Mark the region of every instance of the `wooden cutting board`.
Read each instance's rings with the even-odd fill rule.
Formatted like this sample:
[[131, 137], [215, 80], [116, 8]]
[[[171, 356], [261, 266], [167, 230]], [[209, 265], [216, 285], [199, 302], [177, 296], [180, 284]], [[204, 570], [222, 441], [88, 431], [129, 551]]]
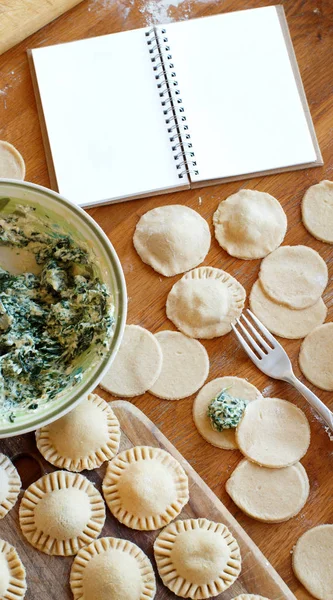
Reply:
[[[194, 518], [203, 517], [225, 523], [230, 529], [239, 543], [242, 557], [242, 571], [240, 577], [228, 590], [216, 597], [222, 600], [229, 600], [243, 593], [259, 594], [271, 600], [296, 600], [296, 598], [250, 538], [217, 497], [168, 440], [142, 412], [129, 402], [120, 400], [110, 403], [118, 418], [122, 429], [121, 450], [137, 445], [148, 445], [162, 448], [168, 451], [182, 464], [189, 478], [190, 500], [183, 510], [179, 518]], [[54, 598], [63, 600], [72, 599], [68, 581], [73, 557], [51, 557], [41, 553], [29, 545], [22, 536], [18, 523], [18, 503], [0, 523], [0, 536], [15, 545], [27, 569], [28, 591], [25, 600], [50, 600]], [[52, 466], [43, 459], [36, 449], [34, 433], [23, 436], [0, 441], [0, 451], [10, 456], [20, 472], [24, 484], [28, 485], [41, 475], [54, 470]], [[159, 532], [141, 532], [132, 530], [121, 524], [107, 511], [107, 520], [100, 536], [114, 536], [128, 539], [139, 545], [150, 558], [155, 568], [152, 549], [153, 543]], [[156, 573], [157, 587], [156, 600], [167, 600], [178, 598], [164, 586]], [[92, 472], [84, 472], [100, 491], [106, 465]], [[28, 469], [26, 460], [35, 460], [35, 469], [31, 463]], [[30, 480], [24, 482], [24, 475], [28, 471]]]
[[4, 52], [20, 42], [64, 13], [71, 8], [78, 4], [83, 0], [10, 0], [7, 2], [0, 2], [0, 55]]

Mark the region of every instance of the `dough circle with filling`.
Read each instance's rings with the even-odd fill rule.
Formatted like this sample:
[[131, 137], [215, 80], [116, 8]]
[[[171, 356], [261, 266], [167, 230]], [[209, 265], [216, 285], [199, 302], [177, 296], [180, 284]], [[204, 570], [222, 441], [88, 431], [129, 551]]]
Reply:
[[301, 207], [302, 209], [302, 217], [303, 223], [307, 230], [316, 238], [327, 243], [333, 244], [333, 182], [328, 180], [324, 180], [319, 183], [310, 187], [306, 192], [303, 198]]
[[100, 383], [101, 387], [116, 396], [131, 397], [137, 396], [145, 393], [156, 381], [161, 371], [162, 365], [162, 351], [156, 337], [149, 331], [137, 325], [126, 325], [123, 338], [119, 349], [109, 370]]
[[259, 278], [264, 290], [273, 301], [283, 304], [294, 309], [304, 309], [316, 303], [322, 294], [328, 282], [328, 271], [326, 263], [316, 251], [309, 247], [302, 245], [294, 246], [283, 246], [274, 251], [265, 258], [262, 261], [259, 273]]
[[15, 548], [5, 540], [0, 539], [0, 596], [1, 600], [22, 600], [25, 596], [27, 588], [25, 568]]
[[4, 454], [0, 453], [0, 519], [4, 518], [15, 504], [19, 495], [21, 487], [21, 479], [16, 469], [10, 459]]
[[206, 221], [195, 211], [187, 206], [179, 205], [169, 205], [155, 208], [149, 211], [142, 216], [137, 224], [133, 239], [134, 246], [142, 261], [150, 266], [159, 273], [166, 276], [172, 276], [192, 269], [201, 263], [205, 258], [209, 250], [211, 239], [209, 227]]
[[200, 267], [187, 273], [178, 281], [173, 286], [168, 296], [166, 306], [167, 316], [179, 330], [190, 337], [208, 339], [221, 336], [231, 331], [231, 325], [240, 315], [244, 306], [246, 293], [242, 285], [233, 277], [223, 270], [211, 267]]
[[257, 520], [270, 523], [277, 523], [286, 521], [298, 514], [307, 501], [309, 493], [309, 480], [305, 469], [299, 462], [288, 467], [277, 469], [262, 467], [244, 458], [236, 468], [226, 483], [226, 490], [234, 502], [244, 513]]
[[166, 330], [157, 333], [155, 336], [159, 343], [162, 350], [163, 360], [161, 372], [156, 382], [149, 390], [150, 393], [160, 398], [168, 400], [177, 400], [188, 397], [197, 391], [204, 383], [207, 378], [209, 371], [209, 358], [205, 347], [198, 341], [188, 337], [179, 332]]
[[225, 429], [222, 431], [217, 431], [212, 427], [211, 422], [207, 414], [208, 407], [211, 402], [223, 389], [228, 388], [228, 393], [236, 398], [240, 398], [248, 402], [263, 397], [258, 389], [246, 380], [242, 378], [231, 376], [225, 376], [213, 380], [207, 383], [200, 391], [194, 401], [193, 406], [193, 416], [194, 422], [201, 436], [208, 442], [214, 446], [225, 449], [234, 449], [238, 448], [235, 437], [235, 429]]
[[253, 285], [249, 298], [250, 307], [252, 311], [267, 328], [272, 333], [278, 336], [288, 339], [297, 339], [305, 337], [312, 330], [323, 323], [327, 315], [327, 308], [321, 297], [316, 303], [309, 307], [303, 309], [297, 310], [292, 309], [285, 305], [280, 304], [272, 300], [265, 292], [259, 279]]
[[299, 366], [305, 377], [312, 383], [322, 390], [333, 391], [333, 323], [329, 322], [319, 326], [309, 333], [302, 343], [299, 356]]
[[307, 531], [299, 538], [293, 551], [292, 560], [293, 569], [296, 576], [310, 594], [319, 600], [332, 600], [333, 596], [333, 578], [332, 574], [333, 562], [333, 524], [324, 524], [315, 527]]
[[289, 466], [297, 462], [305, 455], [310, 443], [310, 427], [307, 419], [303, 411], [290, 402], [277, 398], [264, 398], [248, 403], [242, 418], [236, 429], [236, 441], [240, 450], [246, 458], [262, 466], [270, 468], [280, 468]]
[[231, 255], [243, 259], [255, 259], [262, 258], [277, 248], [284, 239], [287, 227], [287, 217], [280, 203], [274, 197], [267, 193], [254, 190], [245, 189], [233, 194], [219, 204], [213, 218], [215, 229], [215, 236], [221, 247]]

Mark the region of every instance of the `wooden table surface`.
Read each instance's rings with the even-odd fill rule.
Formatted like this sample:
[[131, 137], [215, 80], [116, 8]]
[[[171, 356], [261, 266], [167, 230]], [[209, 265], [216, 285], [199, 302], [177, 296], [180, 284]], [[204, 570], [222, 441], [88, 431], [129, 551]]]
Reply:
[[[333, 5], [331, 0], [284, 0], [284, 5], [303, 81], [324, 161], [324, 167], [264, 177], [93, 209], [89, 212], [107, 233], [120, 257], [127, 282], [129, 299], [128, 322], [139, 324], [154, 332], [174, 327], [166, 318], [164, 306], [167, 294], [178, 277], [164, 278], [142, 263], [132, 247], [132, 236], [138, 218], [154, 206], [172, 203], [183, 203], [195, 209], [212, 225], [212, 215], [220, 200], [243, 187], [269, 192], [281, 202], [288, 216], [288, 229], [285, 244], [307, 244], [319, 251], [329, 264], [330, 283], [324, 295], [328, 308], [328, 321], [333, 321], [333, 247], [317, 241], [301, 225], [300, 201], [307, 187], [323, 179], [333, 179]], [[191, 414], [193, 397], [173, 403], [156, 399], [148, 394], [134, 400], [135, 404], [146, 413], [192, 465], [234, 515], [274, 566], [299, 599], [305, 600], [311, 598], [292, 575], [290, 553], [299, 536], [312, 526], [333, 521], [333, 479], [333, 446], [323, 428], [298, 394], [285, 384], [271, 380], [256, 370], [237, 345], [233, 334], [203, 342], [210, 356], [211, 366], [209, 379], [224, 375], [245, 376], [268, 396], [278, 396], [294, 402], [305, 411], [310, 421], [312, 437], [311, 447], [303, 461], [310, 477], [311, 493], [307, 505], [297, 517], [284, 524], [260, 524], [242, 514], [228, 497], [224, 487], [226, 480], [241, 458], [239, 452], [218, 450], [202, 440], [193, 424]], [[27, 180], [49, 187], [49, 182], [41, 134], [27, 61], [26, 49], [144, 26], [152, 23], [205, 16], [236, 9], [251, 8], [276, 3], [272, 1], [244, 0], [193, 1], [189, 0], [87, 0], [0, 57], [0, 138], [12, 142], [23, 154], [27, 167]], [[211, 249], [205, 264], [225, 269], [239, 279], [249, 292], [258, 272], [260, 261], [241, 261], [228, 256], [212, 237]], [[283, 341], [295, 367], [296, 375], [301, 375], [296, 361], [301, 341]], [[333, 394], [323, 392], [310, 385], [313, 390], [333, 409]], [[100, 391], [104, 398], [112, 399], [107, 393]]]

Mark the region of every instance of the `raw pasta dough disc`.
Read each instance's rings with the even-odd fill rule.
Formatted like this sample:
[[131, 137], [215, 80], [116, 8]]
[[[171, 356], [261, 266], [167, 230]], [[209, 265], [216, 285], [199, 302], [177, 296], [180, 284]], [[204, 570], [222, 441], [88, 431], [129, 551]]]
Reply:
[[300, 348], [299, 361], [300, 368], [306, 378], [312, 383], [322, 390], [333, 391], [333, 323], [325, 323], [312, 331], [304, 340]]
[[328, 272], [326, 263], [316, 251], [306, 246], [300, 245], [295, 246], [282, 246], [263, 259], [259, 274], [259, 278], [265, 291], [272, 300], [295, 309], [301, 309], [306, 308], [316, 303], [322, 294], [328, 282]]
[[319, 183], [310, 187], [305, 194], [302, 201], [302, 216], [303, 224], [314, 237], [324, 242], [333, 244], [333, 181], [324, 180]]
[[75, 600], [151, 600], [155, 597], [156, 587], [154, 572], [149, 559], [137, 545], [127, 540], [110, 537], [103, 537], [93, 542], [80, 550], [73, 562], [70, 575], [70, 585]]
[[15, 548], [6, 541], [0, 539], [0, 598], [3, 600], [22, 600], [24, 597], [27, 589], [25, 569]]
[[37, 447], [46, 460], [59, 468], [64, 468], [71, 471], [81, 471], [85, 469], [91, 470], [100, 466], [104, 461], [111, 460], [118, 451], [120, 440], [120, 426], [118, 420], [109, 405], [96, 394], [89, 394], [78, 406], [61, 418], [43, 427], [36, 432]]
[[287, 218], [279, 202], [268, 193], [246, 189], [233, 194], [219, 204], [218, 208], [214, 214], [213, 220], [215, 228], [215, 236], [220, 246], [233, 256], [243, 259], [256, 259], [264, 257], [278, 247], [284, 239], [287, 227]]
[[0, 140], [0, 178], [5, 178], [12, 179], [23, 180], [25, 176], [25, 164], [23, 158], [16, 148], [11, 144], [5, 141]]
[[324, 524], [313, 528], [305, 532], [299, 539], [293, 551], [293, 569], [296, 576], [310, 594], [319, 600], [333, 600], [333, 524]]
[[239, 547], [236, 540], [226, 526], [221, 523], [215, 523], [204, 518], [194, 519], [178, 520], [170, 524], [159, 534], [154, 544], [154, 553], [158, 571], [165, 586], [177, 595], [184, 598], [203, 599], [214, 597], [229, 588], [237, 578], [241, 569], [241, 559]]
[[174, 284], [168, 296], [166, 306], [167, 316], [179, 330], [190, 337], [208, 339], [221, 336], [231, 331], [231, 325], [240, 315], [244, 306], [246, 293], [242, 285], [233, 277], [223, 270], [211, 267], [202, 267], [193, 270], [186, 274]]
[[149, 390], [150, 393], [160, 398], [168, 400], [177, 400], [188, 397], [197, 391], [204, 383], [208, 376], [209, 370], [209, 358], [206, 350], [202, 344], [196, 340], [187, 337], [181, 333], [172, 331], [161, 331], [154, 335], [162, 348], [163, 359], [162, 370], [156, 382]]
[[249, 297], [250, 307], [252, 311], [272, 333], [281, 337], [289, 339], [297, 339], [305, 337], [312, 330], [323, 323], [327, 314], [327, 308], [321, 297], [316, 303], [309, 307], [303, 309], [297, 310], [292, 309], [287, 306], [275, 302], [265, 293], [259, 279], [253, 286]]
[[137, 396], [146, 392], [156, 381], [161, 371], [162, 365], [162, 351], [158, 342], [154, 335], [147, 330], [137, 325], [126, 325], [123, 338], [117, 354], [109, 370], [100, 383], [101, 387], [116, 396], [131, 397]]
[[134, 234], [133, 241], [135, 248], [142, 260], [156, 271], [166, 276], [172, 276], [194, 268], [204, 260], [209, 250], [211, 239], [208, 223], [197, 212], [186, 206], [180, 205], [170, 205], [155, 208], [147, 212], [140, 218]]
[[220, 432], [213, 429], [209, 418], [207, 415], [207, 410], [210, 403], [224, 388], [231, 388], [227, 391], [233, 396], [249, 401], [255, 400], [263, 397], [258, 389], [246, 380], [242, 378], [230, 376], [225, 376], [211, 381], [202, 388], [193, 403], [193, 416], [194, 422], [201, 436], [208, 442], [214, 446], [225, 449], [234, 449], [238, 448], [235, 437], [235, 429], [226, 429]]
[[4, 518], [9, 511], [15, 504], [19, 495], [21, 486], [21, 481], [18, 473], [16, 469], [9, 458], [3, 454], [0, 453], [0, 519]]
[[277, 523], [286, 521], [298, 514], [307, 501], [309, 493], [309, 480], [305, 469], [300, 462], [288, 467], [276, 469], [262, 467], [243, 458], [226, 483], [226, 490], [238, 507], [252, 518], [269, 523]]
[[310, 429], [308, 421], [303, 411], [293, 404], [278, 398], [263, 398], [249, 403], [236, 430], [236, 441], [241, 452], [250, 460], [262, 466], [273, 468], [280, 468], [289, 466], [297, 462], [305, 455], [310, 443]]

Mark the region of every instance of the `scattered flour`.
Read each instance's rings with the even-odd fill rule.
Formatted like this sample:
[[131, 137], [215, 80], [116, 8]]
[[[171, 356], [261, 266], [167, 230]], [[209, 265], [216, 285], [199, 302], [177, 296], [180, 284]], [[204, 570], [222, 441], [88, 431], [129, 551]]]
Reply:
[[[178, 20], [184, 20], [194, 16], [192, 12], [193, 0], [115, 0], [90, 0], [88, 11], [100, 12], [116, 7], [124, 22], [132, 10], [137, 11], [142, 14], [144, 21], [141, 25], [146, 26], [157, 24], [167, 23]], [[198, 0], [203, 4], [213, 4], [218, 0]]]

